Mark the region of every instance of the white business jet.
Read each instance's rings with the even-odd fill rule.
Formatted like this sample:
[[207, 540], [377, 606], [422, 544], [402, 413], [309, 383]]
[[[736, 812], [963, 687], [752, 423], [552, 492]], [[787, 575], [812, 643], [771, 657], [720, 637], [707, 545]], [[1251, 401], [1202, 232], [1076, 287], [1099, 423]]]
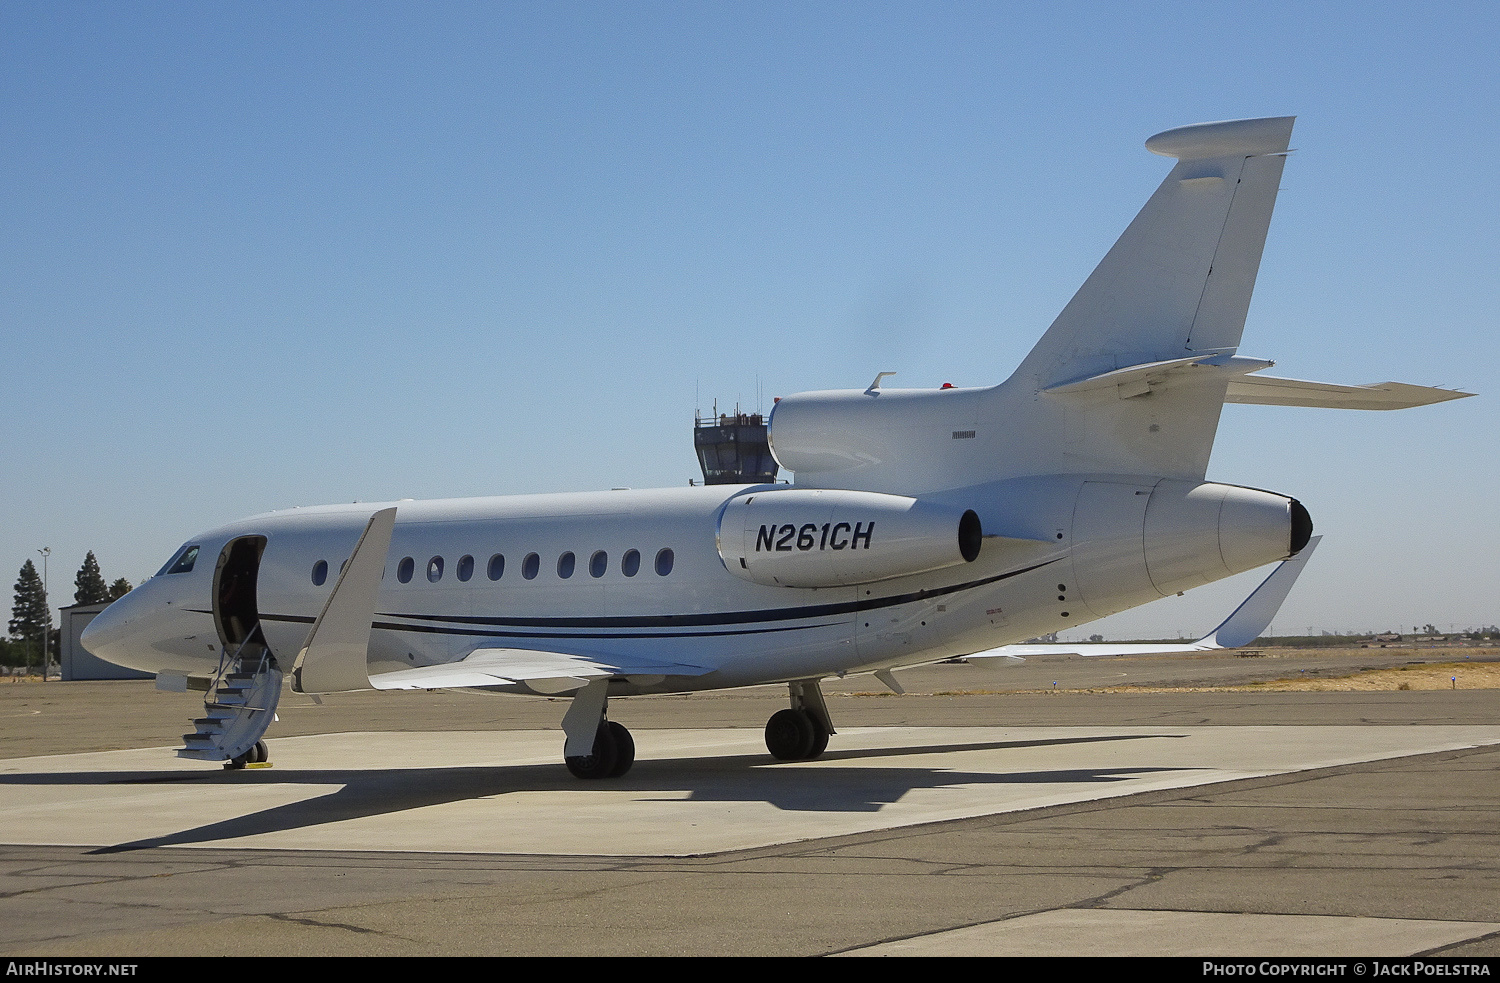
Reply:
[[926, 389], [869, 388], [805, 393], [781, 399], [769, 420], [772, 451], [795, 483], [343, 505], [270, 512], [192, 537], [152, 578], [97, 616], [82, 643], [106, 661], [156, 673], [160, 688], [207, 691], [206, 711], [179, 754], [238, 765], [260, 761], [285, 673], [297, 692], [452, 688], [572, 698], [562, 721], [566, 766], [581, 779], [622, 776], [635, 760], [631, 734], [607, 714], [611, 698], [786, 682], [791, 703], [768, 721], [766, 746], [778, 760], [816, 758], [834, 731], [818, 681], [948, 659], [1064, 629], [1291, 556], [1308, 544], [1313, 526], [1306, 508], [1287, 495], [1204, 480], [1224, 402], [1386, 409], [1456, 398], [1464, 393], [1392, 384], [1341, 386], [1261, 377], [1272, 362], [1237, 354], [1294, 120], [1284, 117], [1191, 125], [1150, 137], [1146, 149], [1178, 161], [1147, 204], [1011, 377], [995, 387]]

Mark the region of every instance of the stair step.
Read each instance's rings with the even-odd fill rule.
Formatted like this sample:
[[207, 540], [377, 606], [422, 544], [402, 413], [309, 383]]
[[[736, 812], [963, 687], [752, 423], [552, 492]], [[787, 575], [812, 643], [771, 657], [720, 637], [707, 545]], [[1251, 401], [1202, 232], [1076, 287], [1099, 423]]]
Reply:
[[176, 753], [178, 757], [209, 761], [222, 761], [227, 760], [222, 752], [215, 750], [205, 750], [186, 748], [178, 749]]

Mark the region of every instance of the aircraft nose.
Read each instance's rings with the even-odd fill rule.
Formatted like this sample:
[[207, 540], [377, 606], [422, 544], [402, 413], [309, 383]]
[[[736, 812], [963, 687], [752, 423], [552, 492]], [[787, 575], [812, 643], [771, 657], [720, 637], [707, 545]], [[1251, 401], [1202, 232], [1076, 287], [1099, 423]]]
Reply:
[[89, 653], [106, 661], [118, 661], [110, 656], [118, 651], [119, 647], [129, 633], [133, 619], [130, 609], [135, 606], [126, 603], [127, 596], [117, 600], [91, 620], [80, 636], [80, 642]]

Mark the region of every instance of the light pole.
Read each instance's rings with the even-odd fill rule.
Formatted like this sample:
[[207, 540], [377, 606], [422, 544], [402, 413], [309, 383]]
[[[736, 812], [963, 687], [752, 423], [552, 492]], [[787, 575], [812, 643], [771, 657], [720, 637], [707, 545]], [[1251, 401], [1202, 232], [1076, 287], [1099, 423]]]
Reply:
[[46, 599], [47, 589], [47, 562], [51, 552], [50, 547], [45, 547], [38, 550], [43, 559], [44, 567], [44, 603], [46, 619], [44, 627], [43, 640], [42, 681], [48, 681], [49, 647], [49, 639], [51, 627], [50, 614], [50, 599]]

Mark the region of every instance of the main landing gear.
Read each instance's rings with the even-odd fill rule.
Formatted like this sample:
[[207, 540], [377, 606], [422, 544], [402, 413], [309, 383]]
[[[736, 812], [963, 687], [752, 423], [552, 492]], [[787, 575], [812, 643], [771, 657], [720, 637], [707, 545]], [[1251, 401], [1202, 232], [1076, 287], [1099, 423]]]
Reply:
[[789, 682], [791, 707], [777, 712], [768, 721], [765, 731], [766, 745], [771, 754], [779, 760], [810, 760], [819, 757], [826, 749], [830, 737], [834, 732], [817, 679]]
[[565, 765], [574, 776], [581, 779], [618, 778], [627, 773], [633, 764], [635, 756], [634, 741], [628, 730], [621, 724], [606, 719], [608, 679], [594, 679], [576, 693], [562, 723], [567, 738], [564, 750]]
[[567, 769], [576, 777], [582, 779], [616, 778], [624, 775], [633, 765], [635, 753], [634, 741], [627, 728], [614, 721], [602, 721], [596, 733], [592, 752], [586, 755], [564, 756]]

